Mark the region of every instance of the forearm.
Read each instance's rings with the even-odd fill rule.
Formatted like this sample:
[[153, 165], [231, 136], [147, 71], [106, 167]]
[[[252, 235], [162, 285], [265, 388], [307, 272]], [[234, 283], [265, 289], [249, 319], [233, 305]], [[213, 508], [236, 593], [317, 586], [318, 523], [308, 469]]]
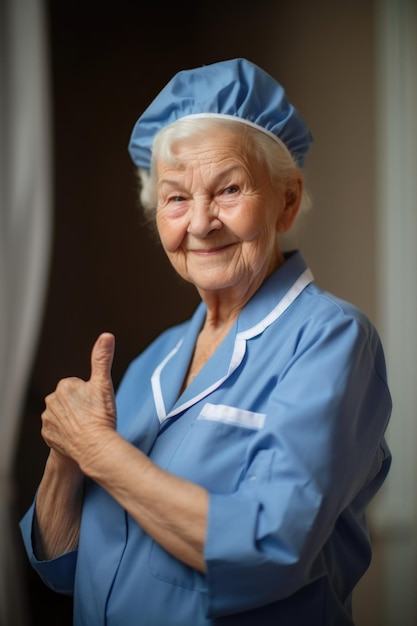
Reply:
[[35, 556], [40, 560], [49, 560], [77, 548], [78, 544], [84, 482], [82, 472], [76, 464], [69, 459], [64, 459], [52, 449], [46, 463], [44, 474], [37, 493], [34, 529]]
[[201, 572], [205, 572], [204, 551], [208, 506], [208, 493], [202, 487], [166, 472], [156, 465], [146, 456], [116, 433], [110, 433], [105, 444], [103, 441], [96, 455], [89, 455], [85, 463], [81, 464], [84, 472], [97, 482], [112, 495], [156, 542], [178, 559]]

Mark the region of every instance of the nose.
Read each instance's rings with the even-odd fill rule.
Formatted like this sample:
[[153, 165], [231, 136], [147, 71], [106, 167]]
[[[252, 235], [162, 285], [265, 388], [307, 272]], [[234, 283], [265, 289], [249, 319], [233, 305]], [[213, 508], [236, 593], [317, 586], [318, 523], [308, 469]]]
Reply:
[[206, 197], [195, 197], [191, 208], [187, 232], [199, 238], [205, 237], [213, 230], [217, 230], [222, 227], [222, 223], [219, 217], [219, 211], [214, 200]]

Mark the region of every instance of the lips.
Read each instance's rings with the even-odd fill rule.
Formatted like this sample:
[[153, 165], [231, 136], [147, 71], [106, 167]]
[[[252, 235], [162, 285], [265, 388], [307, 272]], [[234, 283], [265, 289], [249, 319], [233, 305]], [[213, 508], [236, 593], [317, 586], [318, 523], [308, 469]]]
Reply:
[[218, 253], [223, 251], [229, 248], [235, 244], [232, 243], [227, 243], [229, 244], [225, 244], [217, 246], [212, 246], [209, 248], [192, 248], [187, 251], [190, 252], [201, 255], [208, 255]]

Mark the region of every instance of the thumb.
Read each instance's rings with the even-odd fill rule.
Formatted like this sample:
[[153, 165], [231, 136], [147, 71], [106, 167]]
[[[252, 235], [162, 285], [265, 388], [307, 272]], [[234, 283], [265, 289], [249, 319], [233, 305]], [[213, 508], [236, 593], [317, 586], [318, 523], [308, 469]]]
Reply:
[[90, 380], [97, 382], [111, 382], [111, 370], [113, 361], [115, 346], [115, 337], [109, 333], [102, 333], [96, 341], [93, 347], [91, 355], [91, 375]]

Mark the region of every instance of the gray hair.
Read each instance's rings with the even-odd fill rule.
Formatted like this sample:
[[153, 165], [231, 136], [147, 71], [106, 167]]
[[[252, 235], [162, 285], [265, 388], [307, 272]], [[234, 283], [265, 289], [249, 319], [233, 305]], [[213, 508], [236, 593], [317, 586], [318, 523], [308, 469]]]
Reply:
[[[300, 171], [295, 160], [283, 143], [275, 141], [264, 133], [250, 126], [242, 124], [231, 119], [193, 118], [182, 118], [162, 129], [155, 137], [152, 148], [152, 159], [150, 171], [141, 168], [137, 169], [139, 180], [139, 198], [147, 222], [154, 225], [158, 199], [157, 190], [157, 176], [155, 163], [160, 160], [168, 164], [175, 164], [176, 159], [172, 149], [175, 142], [200, 135], [207, 136], [212, 130], [221, 127], [227, 127], [239, 132], [252, 155], [265, 165], [269, 172], [271, 181], [275, 185], [281, 185], [293, 180], [294, 176]], [[303, 187], [300, 212], [309, 208], [311, 203], [308, 192]]]

